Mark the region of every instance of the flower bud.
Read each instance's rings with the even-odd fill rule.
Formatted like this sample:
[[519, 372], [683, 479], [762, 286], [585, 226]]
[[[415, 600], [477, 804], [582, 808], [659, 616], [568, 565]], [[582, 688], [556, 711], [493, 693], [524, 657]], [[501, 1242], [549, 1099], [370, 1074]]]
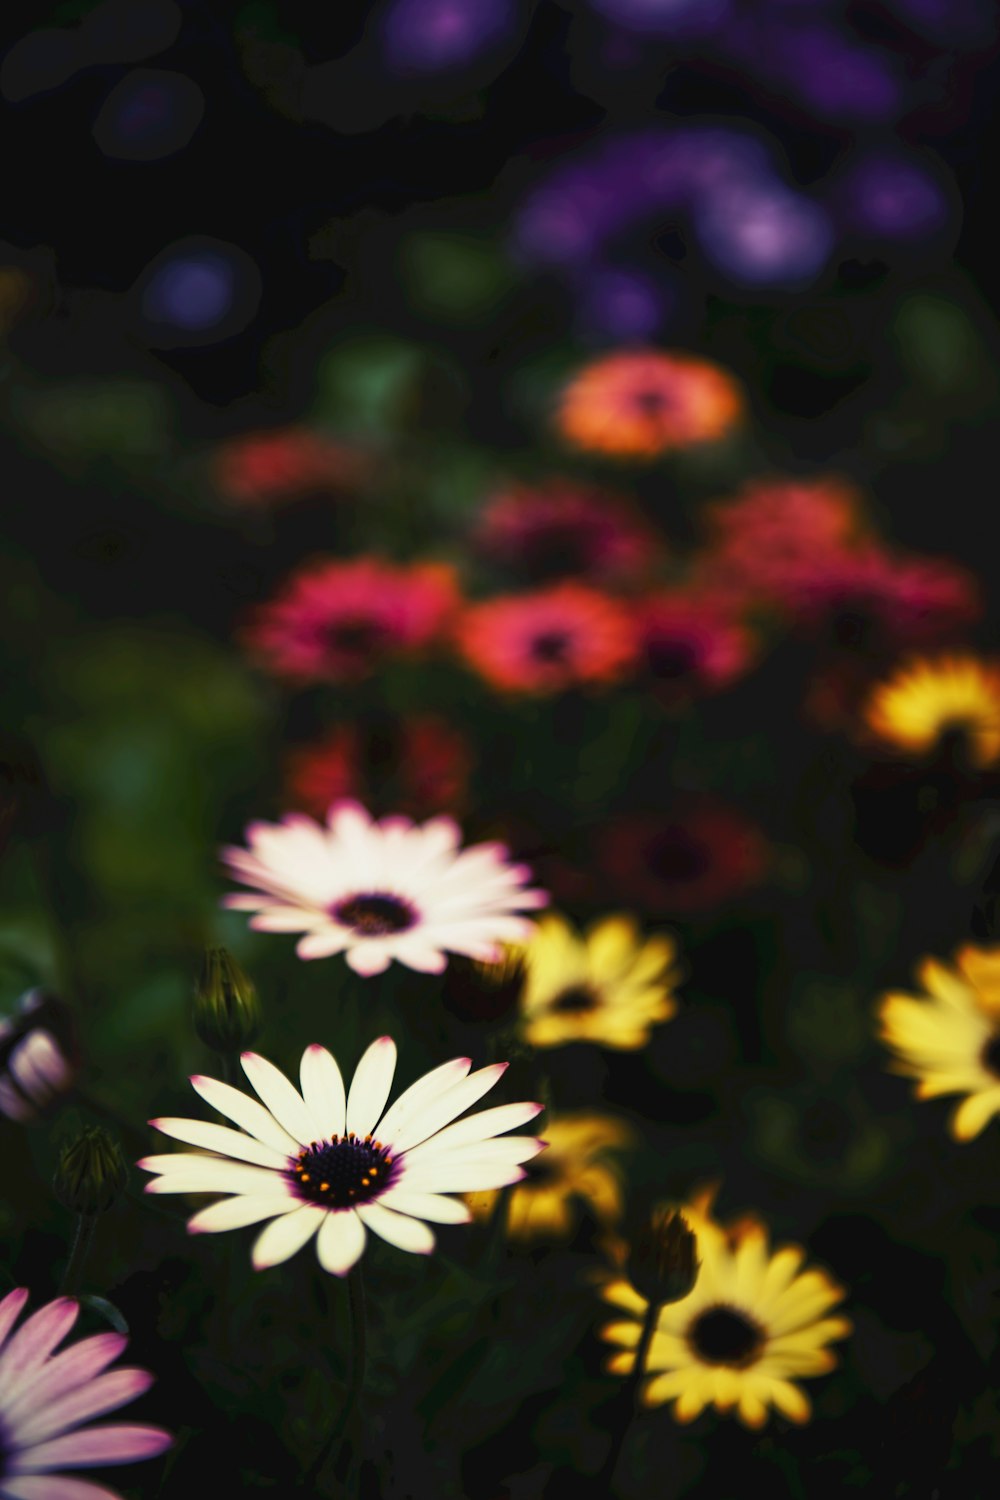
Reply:
[[628, 1275], [635, 1289], [651, 1302], [658, 1304], [680, 1301], [690, 1293], [696, 1282], [699, 1267], [696, 1236], [681, 1213], [665, 1208], [655, 1210], [636, 1235], [631, 1245], [628, 1257]]
[[485, 963], [460, 955], [451, 956], [443, 980], [442, 997], [445, 1007], [460, 1020], [471, 1022], [493, 1023], [509, 1015], [519, 999], [524, 980], [524, 948], [511, 944], [504, 946], [500, 959], [494, 963]]
[[14, 1014], [0, 1020], [0, 1113], [19, 1123], [35, 1122], [52, 1111], [73, 1087], [79, 1066], [79, 1048], [72, 1013], [59, 999], [40, 989], [32, 989], [23, 995]]
[[76, 1140], [62, 1151], [53, 1181], [53, 1189], [56, 1197], [63, 1206], [79, 1214], [95, 1215], [109, 1210], [125, 1190], [128, 1179], [127, 1168], [120, 1146], [115, 1138], [101, 1126], [85, 1127]]
[[255, 1039], [262, 1021], [261, 1007], [255, 986], [225, 947], [206, 950], [200, 978], [195, 988], [194, 1024], [197, 1034], [206, 1046], [219, 1053], [233, 1053], [242, 1051]]

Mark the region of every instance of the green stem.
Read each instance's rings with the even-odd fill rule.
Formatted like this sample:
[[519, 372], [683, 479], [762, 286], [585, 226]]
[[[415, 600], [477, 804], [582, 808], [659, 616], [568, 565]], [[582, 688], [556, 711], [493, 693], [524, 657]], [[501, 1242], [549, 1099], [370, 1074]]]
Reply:
[[605, 1493], [610, 1493], [626, 1439], [635, 1413], [640, 1385], [644, 1375], [650, 1345], [656, 1326], [661, 1303], [649, 1302], [632, 1370], [624, 1387], [617, 1409], [618, 1420], [609, 1453], [598, 1480], [598, 1485]]
[[224, 1082], [236, 1088], [241, 1088], [243, 1076], [239, 1061], [238, 1054], [231, 1052], [220, 1053]]
[[[341, 1455], [344, 1439], [359, 1403], [364, 1381], [366, 1365], [366, 1328], [365, 1295], [360, 1261], [354, 1266], [347, 1277], [352, 1331], [352, 1355], [350, 1381], [347, 1399], [325, 1442], [303, 1478], [302, 1488], [311, 1487], [318, 1479], [333, 1456]], [[338, 1474], [339, 1482], [343, 1484], [346, 1475]]]
[[97, 1215], [81, 1213], [78, 1216], [73, 1244], [62, 1282], [61, 1295], [72, 1296], [78, 1292], [83, 1270], [91, 1245], [97, 1221]]

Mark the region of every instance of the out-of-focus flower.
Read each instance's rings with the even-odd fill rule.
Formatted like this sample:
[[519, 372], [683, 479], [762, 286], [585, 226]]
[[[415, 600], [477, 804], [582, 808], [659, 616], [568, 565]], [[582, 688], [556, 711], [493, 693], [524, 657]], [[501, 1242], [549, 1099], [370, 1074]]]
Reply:
[[223, 897], [223, 906], [254, 913], [249, 924], [260, 931], [305, 933], [295, 948], [302, 959], [324, 958], [343, 952], [353, 971], [367, 976], [384, 971], [393, 960], [421, 972], [442, 973], [449, 950], [491, 963], [499, 958], [501, 943], [526, 939], [532, 931], [532, 921], [518, 913], [547, 904], [545, 893], [525, 886], [532, 874], [525, 865], [507, 863], [506, 847], [487, 843], [460, 850], [461, 830], [451, 818], [439, 817], [417, 826], [401, 815], [374, 821], [360, 804], [343, 800], [330, 807], [325, 827], [303, 814], [288, 814], [279, 825], [255, 822], [247, 830], [250, 848], [228, 847], [222, 853], [233, 877], [255, 891]]
[[200, 1096], [241, 1130], [188, 1119], [153, 1119], [152, 1126], [198, 1150], [144, 1158], [138, 1165], [158, 1175], [146, 1186], [149, 1193], [209, 1193], [230, 1195], [196, 1214], [188, 1223], [189, 1233], [216, 1232], [271, 1220], [255, 1242], [251, 1259], [258, 1270], [284, 1262], [316, 1236], [318, 1259], [324, 1270], [343, 1277], [362, 1255], [368, 1231], [404, 1250], [427, 1255], [436, 1245], [431, 1223], [465, 1223], [472, 1217], [464, 1204], [447, 1195], [504, 1186], [524, 1179], [523, 1164], [544, 1148], [544, 1142], [530, 1136], [496, 1139], [539, 1114], [538, 1103], [511, 1103], [458, 1119], [499, 1081], [508, 1064], [497, 1063], [470, 1074], [470, 1058], [453, 1059], [421, 1077], [386, 1109], [395, 1071], [396, 1047], [390, 1036], [377, 1039], [361, 1057], [348, 1091], [334, 1057], [323, 1046], [311, 1045], [303, 1053], [300, 1070], [301, 1094], [273, 1064], [251, 1052], [243, 1053], [243, 1069], [261, 1103], [223, 1082], [200, 1076], [190, 1079]]
[[839, 208], [839, 216], [844, 227], [865, 237], [868, 242], [925, 241], [946, 229], [953, 216], [949, 192], [946, 188], [940, 166], [929, 155], [919, 156], [911, 152], [874, 150], [849, 155], [832, 191]]
[[61, 1152], [53, 1182], [53, 1192], [61, 1204], [75, 1213], [90, 1216], [104, 1213], [118, 1201], [127, 1186], [128, 1172], [119, 1142], [104, 1127], [88, 1126]]
[[262, 1021], [261, 1007], [256, 987], [226, 948], [214, 948], [206, 951], [199, 980], [195, 987], [194, 1023], [197, 1034], [206, 1046], [223, 1053], [232, 1053], [244, 1050], [256, 1037]]
[[856, 549], [819, 553], [789, 571], [777, 600], [807, 627], [822, 626], [837, 644], [854, 647], [882, 646], [939, 640], [972, 622], [982, 610], [977, 583], [965, 569], [947, 559], [900, 555], [872, 543]]
[[709, 535], [709, 546], [701, 561], [703, 575], [729, 588], [768, 593], [778, 590], [806, 564], [833, 551], [839, 552], [863, 530], [860, 496], [842, 480], [824, 477], [807, 480], [774, 478], [749, 483], [735, 498], [706, 506], [701, 514]]
[[525, 1040], [534, 1047], [553, 1047], [577, 1040], [594, 1042], [620, 1050], [634, 1050], [648, 1044], [652, 1026], [670, 1019], [678, 1008], [672, 992], [679, 978], [674, 940], [665, 936], [643, 939], [631, 917], [610, 916], [592, 925], [584, 937], [579, 936], [565, 919], [553, 912], [542, 918], [524, 949], [525, 978], [520, 1001], [521, 1027]]
[[567, 581], [532, 593], [499, 596], [467, 607], [456, 622], [456, 643], [470, 665], [491, 684], [505, 691], [547, 695], [585, 684], [606, 684], [620, 679], [634, 662], [636, 643], [634, 626], [624, 604], [588, 586]]
[[720, 594], [703, 594], [695, 590], [673, 590], [645, 598], [637, 606], [641, 658], [661, 697], [680, 699], [721, 690], [749, 670], [755, 658], [755, 638], [735, 613], [733, 602]]
[[972, 764], [981, 769], [1000, 761], [1000, 664], [982, 661], [971, 655], [957, 654], [931, 658], [918, 658], [906, 664], [873, 690], [863, 710], [864, 725], [881, 743], [907, 754], [923, 756], [937, 749], [947, 735], [960, 735]]
[[540, 484], [508, 487], [490, 499], [479, 517], [473, 539], [482, 552], [534, 581], [573, 575], [599, 583], [628, 581], [645, 576], [663, 549], [661, 540], [625, 498], [575, 481], [556, 478]]
[[762, 878], [767, 862], [766, 843], [758, 830], [733, 810], [715, 803], [706, 803], [664, 814], [630, 814], [617, 819], [602, 836], [599, 863], [622, 896], [656, 915], [694, 915], [724, 903]]
[[[837, 1362], [827, 1345], [849, 1334], [852, 1326], [845, 1317], [827, 1315], [846, 1293], [823, 1270], [800, 1270], [806, 1251], [792, 1244], [772, 1251], [765, 1225], [751, 1216], [726, 1230], [711, 1217], [711, 1195], [704, 1195], [680, 1209], [696, 1237], [700, 1267], [693, 1290], [684, 1299], [661, 1306], [646, 1358], [640, 1398], [649, 1407], [672, 1401], [675, 1420], [690, 1423], [710, 1404], [725, 1414], [734, 1410], [746, 1427], [759, 1428], [766, 1424], [771, 1406], [797, 1423], [809, 1420], [811, 1404], [796, 1380], [830, 1372]], [[649, 1303], [624, 1277], [606, 1282], [601, 1295], [625, 1315], [599, 1329], [601, 1337], [619, 1349], [607, 1362], [613, 1374], [631, 1375]]]
[[[507, 1235], [513, 1240], [560, 1239], [570, 1236], [576, 1224], [578, 1199], [605, 1229], [620, 1220], [623, 1203], [623, 1183], [621, 1169], [613, 1154], [633, 1145], [633, 1133], [623, 1120], [599, 1113], [578, 1112], [547, 1120], [545, 1127], [547, 1150], [528, 1170], [526, 1178], [512, 1190], [507, 1208]], [[488, 1219], [495, 1207], [497, 1193], [484, 1191], [466, 1194], [466, 1201], [476, 1219]]]
[[402, 74], [433, 74], [467, 66], [502, 43], [515, 27], [517, 11], [514, 0], [416, 0], [390, 0], [381, 17], [381, 34], [384, 59], [391, 72]]
[[1000, 948], [982, 949], [969, 945], [957, 950], [954, 968], [930, 957], [922, 961], [916, 972], [923, 993], [889, 992], [882, 997], [878, 1009], [880, 1037], [895, 1053], [892, 1070], [918, 1080], [915, 1092], [919, 1100], [957, 1093], [965, 1096], [949, 1118], [949, 1130], [957, 1141], [971, 1141], [1000, 1110]]
[[276, 597], [260, 608], [243, 632], [243, 642], [263, 667], [281, 677], [304, 681], [358, 680], [370, 674], [385, 659], [419, 652], [442, 635], [460, 600], [454, 572], [448, 565], [430, 563], [398, 566], [376, 557], [362, 557], [344, 561], [314, 562], [290, 577]]
[[647, 349], [617, 352], [595, 359], [574, 376], [562, 391], [556, 418], [557, 428], [568, 445], [613, 456], [649, 459], [723, 437], [734, 427], [743, 412], [743, 399], [734, 378], [713, 364], [690, 355]]
[[19, 1123], [33, 1122], [49, 1113], [73, 1087], [79, 1067], [79, 1048], [75, 1024], [68, 1008], [55, 997], [39, 989], [33, 989], [22, 996], [15, 1014], [0, 1020], [0, 1113]]
[[80, 1305], [74, 1298], [60, 1297], [43, 1306], [12, 1331], [29, 1295], [27, 1288], [15, 1288], [0, 1301], [0, 1431], [3, 1435], [0, 1491], [12, 1500], [118, 1500], [116, 1491], [66, 1475], [64, 1470], [123, 1464], [156, 1457], [172, 1444], [172, 1435], [158, 1427], [135, 1423], [81, 1425], [133, 1401], [148, 1390], [154, 1379], [147, 1371], [133, 1367], [107, 1368], [127, 1347], [127, 1338], [114, 1332], [98, 1333], [54, 1354], [76, 1321]]
[[366, 456], [307, 428], [290, 427], [274, 431], [249, 433], [225, 442], [215, 455], [212, 467], [213, 484], [224, 498], [240, 505], [261, 506], [283, 503], [308, 494], [349, 490], [366, 479], [370, 466]]
[[464, 803], [473, 763], [471, 745], [459, 729], [441, 717], [422, 713], [405, 719], [340, 724], [315, 743], [300, 747], [289, 757], [286, 783], [291, 801], [320, 816], [337, 800], [356, 796], [380, 808], [389, 803], [410, 815], [425, 816], [440, 809], [459, 810]]

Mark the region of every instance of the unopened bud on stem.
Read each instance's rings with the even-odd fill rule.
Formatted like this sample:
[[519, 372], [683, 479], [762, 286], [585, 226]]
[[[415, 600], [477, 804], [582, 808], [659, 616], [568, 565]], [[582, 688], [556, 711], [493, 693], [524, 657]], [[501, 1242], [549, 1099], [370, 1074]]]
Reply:
[[53, 1181], [54, 1195], [63, 1206], [81, 1215], [92, 1216], [109, 1210], [124, 1191], [128, 1180], [128, 1172], [120, 1146], [115, 1138], [101, 1126], [84, 1127], [79, 1137], [62, 1151]]
[[249, 1046], [259, 1031], [262, 1018], [260, 1003], [255, 986], [225, 947], [206, 950], [200, 978], [195, 988], [194, 1024], [197, 1034], [206, 1046], [220, 1053], [237, 1053]]
[[635, 1289], [652, 1303], [660, 1304], [680, 1301], [690, 1293], [696, 1282], [699, 1267], [696, 1237], [681, 1213], [668, 1209], [657, 1209], [638, 1232], [629, 1253], [628, 1274]]

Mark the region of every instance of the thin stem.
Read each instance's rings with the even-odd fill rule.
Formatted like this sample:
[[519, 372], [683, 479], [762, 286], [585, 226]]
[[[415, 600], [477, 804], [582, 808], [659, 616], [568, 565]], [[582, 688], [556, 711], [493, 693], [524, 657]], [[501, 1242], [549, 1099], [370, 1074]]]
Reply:
[[97, 1215], [81, 1213], [78, 1216], [73, 1244], [62, 1282], [61, 1294], [72, 1296], [78, 1291], [84, 1267], [91, 1245], [97, 1221]]
[[237, 1053], [232, 1052], [224, 1052], [220, 1054], [224, 1081], [228, 1084], [237, 1088], [241, 1086], [243, 1078]]
[[621, 1394], [620, 1402], [617, 1406], [618, 1419], [610, 1451], [598, 1480], [599, 1487], [610, 1493], [626, 1439], [635, 1413], [640, 1385], [644, 1374], [650, 1345], [656, 1326], [661, 1303], [649, 1302], [632, 1370]]
[[[347, 1399], [325, 1442], [303, 1478], [302, 1487], [308, 1487], [319, 1478], [332, 1457], [339, 1455], [351, 1421], [358, 1406], [363, 1386], [366, 1366], [366, 1319], [364, 1286], [360, 1261], [352, 1269], [347, 1277], [352, 1335], [352, 1355], [350, 1381]], [[344, 1475], [339, 1473], [338, 1477], [343, 1484]]]

